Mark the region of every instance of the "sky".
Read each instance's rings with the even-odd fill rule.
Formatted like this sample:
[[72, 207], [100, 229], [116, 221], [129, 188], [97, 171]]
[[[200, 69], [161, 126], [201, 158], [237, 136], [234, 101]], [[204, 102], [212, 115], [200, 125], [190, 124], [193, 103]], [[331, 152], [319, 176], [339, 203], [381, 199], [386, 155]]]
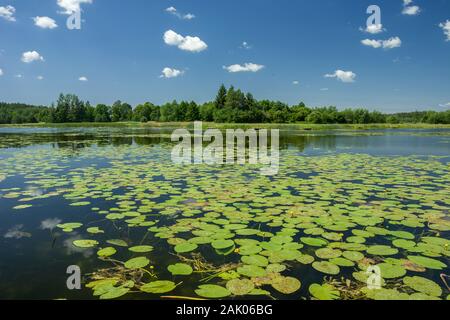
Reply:
[[[134, 105], [148, 101], [159, 104], [174, 100], [193, 100], [200, 103], [213, 100], [221, 83], [252, 92], [257, 99], [279, 100], [293, 105], [302, 101], [311, 107], [329, 106], [376, 109], [387, 113], [430, 109], [447, 111], [450, 107], [450, 0], [232, 0], [226, 1], [192, 0], [0, 0], [0, 101], [48, 105], [55, 101], [60, 93], [73, 93], [92, 104], [103, 103], [110, 104], [119, 99]], [[370, 19], [367, 10], [370, 5], [378, 5], [381, 19]], [[73, 28], [77, 13], [81, 16], [80, 29]], [[67, 25], [68, 18], [72, 22], [70, 30]]]

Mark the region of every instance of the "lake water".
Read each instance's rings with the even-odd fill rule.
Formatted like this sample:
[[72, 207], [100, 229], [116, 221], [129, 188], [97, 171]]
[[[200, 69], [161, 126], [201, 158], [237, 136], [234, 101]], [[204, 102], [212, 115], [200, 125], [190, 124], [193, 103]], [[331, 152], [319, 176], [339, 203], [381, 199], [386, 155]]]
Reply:
[[[159, 299], [166, 296], [241, 299], [296, 299], [329, 298], [352, 299], [444, 299], [448, 297], [450, 242], [450, 130], [282, 131], [280, 139], [280, 169], [278, 175], [268, 177], [260, 175], [258, 165], [209, 166], [205, 165], [175, 165], [171, 160], [171, 150], [175, 144], [170, 141], [171, 128], [22, 128], [0, 127], [0, 299]], [[68, 290], [66, 268], [77, 265], [82, 272], [82, 290]], [[368, 266], [378, 266], [381, 273], [383, 290], [367, 290]]]

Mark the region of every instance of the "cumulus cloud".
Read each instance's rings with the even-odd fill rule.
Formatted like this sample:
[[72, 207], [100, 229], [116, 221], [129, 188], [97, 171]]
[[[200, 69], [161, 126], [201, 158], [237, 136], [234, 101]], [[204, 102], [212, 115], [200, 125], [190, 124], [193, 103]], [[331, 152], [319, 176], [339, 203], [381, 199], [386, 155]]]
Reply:
[[172, 6], [167, 8], [166, 9], [165, 11], [179, 18], [180, 19], [187, 20], [191, 20], [195, 18], [195, 15], [191, 13], [184, 14], [179, 12], [175, 7]]
[[345, 83], [350, 83], [355, 82], [356, 74], [351, 71], [336, 70], [333, 74], [327, 74], [326, 73], [325, 78], [335, 78]]
[[403, 5], [404, 7], [402, 11], [402, 14], [407, 15], [418, 15], [421, 11], [420, 7], [416, 5], [411, 5], [413, 4], [413, 0], [403, 0]]
[[30, 63], [36, 61], [44, 61], [44, 58], [36, 51], [23, 52], [21, 60], [25, 63]]
[[208, 48], [207, 44], [198, 37], [186, 36], [185, 37], [177, 33], [172, 30], [169, 30], [164, 33], [164, 39], [165, 43], [171, 46], [176, 46], [180, 49], [185, 51], [194, 52], [200, 52], [205, 50]]
[[58, 26], [55, 21], [55, 20], [49, 17], [43, 17], [37, 16], [33, 18], [35, 25], [41, 28], [46, 29], [53, 29], [58, 27]]
[[244, 72], [257, 72], [261, 70], [266, 67], [263, 65], [262, 65], [251, 63], [245, 63], [244, 65], [236, 64], [228, 66], [227, 66], [222, 67], [229, 72], [231, 73]]
[[63, 9], [64, 10], [60, 12], [63, 14], [72, 15], [73, 13], [81, 11], [81, 4], [86, 3], [86, 4], [90, 4], [94, 1], [92, 0], [57, 0], [57, 5]]
[[42, 80], [45, 78], [42, 76], [37, 76], [37, 80]]
[[248, 42], [244, 41], [241, 46], [240, 48], [249, 50], [249, 49], [253, 48], [252, 47]]
[[401, 47], [402, 42], [400, 38], [398, 37], [392, 37], [387, 40], [383, 40], [365, 39], [360, 42], [364, 45], [369, 46], [375, 48], [394, 49], [393, 48]]
[[299, 85], [299, 81], [295, 80], [294, 82], [293, 80], [293, 85]]
[[3, 76], [4, 74], [3, 70], [0, 68], [0, 76]]
[[0, 6], [0, 18], [2, 18], [8, 21], [15, 22], [16, 20], [16, 18], [14, 16], [16, 10], [13, 6], [7, 5], [9, 6]]
[[439, 25], [443, 30], [446, 37], [446, 41], [450, 41], [450, 20], [446, 20], [448, 21], [439, 24]]
[[385, 31], [382, 24], [372, 24], [368, 26], [364, 29], [361, 28], [362, 31], [372, 34], [377, 34], [382, 32]]
[[78, 80], [83, 82], [87, 82], [88, 80], [88, 78], [84, 76], [81, 76], [81, 78], [80, 76]]
[[167, 67], [163, 69], [160, 78], [175, 78], [184, 74], [184, 71], [172, 68]]

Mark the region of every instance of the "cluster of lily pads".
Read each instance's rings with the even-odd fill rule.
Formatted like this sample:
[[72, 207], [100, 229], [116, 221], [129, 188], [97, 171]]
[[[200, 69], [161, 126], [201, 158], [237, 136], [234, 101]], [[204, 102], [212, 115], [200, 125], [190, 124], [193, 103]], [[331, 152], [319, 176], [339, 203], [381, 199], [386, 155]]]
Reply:
[[[448, 163], [437, 157], [378, 157], [361, 154], [331, 154], [315, 156], [303, 156], [287, 149], [282, 153], [279, 175], [271, 177], [261, 176], [256, 165], [212, 167], [207, 165], [178, 166], [170, 163], [170, 145], [140, 146], [93, 147], [77, 151], [62, 149], [24, 149], [0, 161], [0, 180], [15, 176], [22, 176], [28, 188], [0, 189], [0, 198], [17, 200], [13, 208], [20, 215], [32, 210], [45, 198], [63, 197], [68, 206], [78, 207], [80, 216], [57, 225], [64, 238], [74, 233], [82, 236], [71, 244], [81, 250], [95, 250], [99, 265], [98, 270], [92, 270], [84, 285], [101, 299], [111, 299], [141, 294], [153, 298], [181, 296], [187, 299], [216, 299], [237, 297], [329, 299], [449, 299], [447, 277], [450, 253], [450, 169]], [[367, 287], [370, 266], [377, 266], [381, 269], [382, 289], [374, 290]], [[146, 237], [133, 239], [109, 238], [110, 226], [119, 229], [126, 228], [131, 235], [144, 232]], [[87, 223], [80, 218], [87, 214], [91, 217]]]

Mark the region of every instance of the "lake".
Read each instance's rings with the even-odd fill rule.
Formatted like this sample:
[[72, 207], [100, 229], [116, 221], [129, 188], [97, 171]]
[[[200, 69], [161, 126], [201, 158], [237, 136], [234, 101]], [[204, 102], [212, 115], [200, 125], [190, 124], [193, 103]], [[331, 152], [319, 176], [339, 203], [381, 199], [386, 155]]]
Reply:
[[[450, 243], [450, 129], [352, 130], [308, 131], [282, 130], [280, 136], [280, 170], [276, 176], [261, 176], [257, 165], [175, 165], [170, 158], [174, 144], [170, 139], [173, 128], [130, 128], [110, 127], [62, 128], [0, 127], [0, 299], [167, 299], [171, 297], [229, 299], [448, 299]], [[68, 266], [78, 266], [81, 271], [82, 289], [68, 290]], [[382, 288], [377, 290], [368, 288], [378, 282]]]

